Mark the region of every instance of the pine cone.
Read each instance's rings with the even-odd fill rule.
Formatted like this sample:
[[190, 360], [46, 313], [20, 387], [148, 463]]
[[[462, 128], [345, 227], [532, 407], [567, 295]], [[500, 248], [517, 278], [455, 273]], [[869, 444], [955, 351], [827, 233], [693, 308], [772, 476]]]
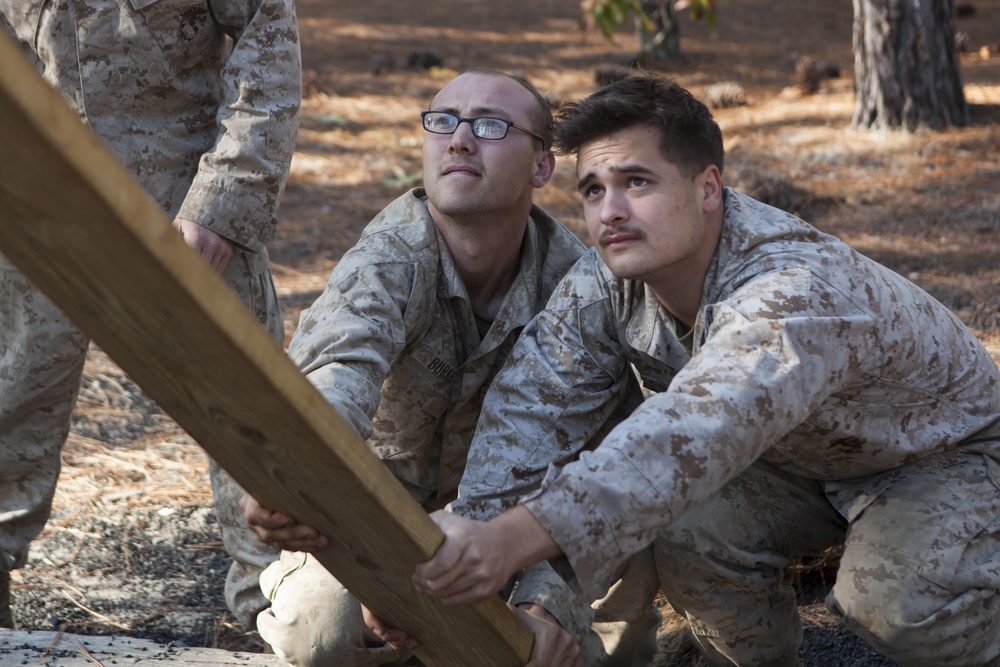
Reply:
[[745, 89], [738, 83], [734, 81], [726, 81], [713, 84], [709, 86], [706, 92], [706, 101], [709, 106], [713, 108], [729, 108], [739, 106], [743, 106], [747, 104]]
[[812, 58], [808, 56], [803, 56], [796, 61], [795, 69], [796, 85], [803, 94], [809, 95], [818, 92], [823, 75], [820, 69]]

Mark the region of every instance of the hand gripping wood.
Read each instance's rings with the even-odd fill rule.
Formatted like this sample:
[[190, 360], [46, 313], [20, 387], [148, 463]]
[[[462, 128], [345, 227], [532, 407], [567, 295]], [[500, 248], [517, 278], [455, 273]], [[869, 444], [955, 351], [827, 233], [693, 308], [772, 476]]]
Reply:
[[473, 606], [447, 607], [415, 591], [409, 579], [415, 565], [431, 557], [444, 536], [398, 482], [295, 367], [249, 311], [175, 231], [162, 211], [45, 81], [5, 33], [0, 37], [0, 249], [226, 469], [263, 504], [301, 519], [331, 538], [332, 546], [315, 555], [356, 596], [391, 625], [405, 630], [420, 641], [419, 657], [430, 666], [466, 667], [523, 665], [530, 655], [532, 636], [497, 598]]

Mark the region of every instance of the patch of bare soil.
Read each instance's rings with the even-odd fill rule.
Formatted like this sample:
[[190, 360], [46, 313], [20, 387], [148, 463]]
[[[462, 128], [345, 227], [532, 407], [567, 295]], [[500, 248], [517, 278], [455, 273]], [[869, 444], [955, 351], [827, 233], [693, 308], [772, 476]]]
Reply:
[[[707, 100], [714, 84], [731, 81], [743, 87], [746, 104], [714, 110], [727, 142], [727, 183], [796, 213], [920, 284], [957, 313], [1000, 361], [1000, 59], [990, 47], [1000, 20], [1000, 0], [974, 0], [975, 15], [955, 22], [969, 44], [960, 59], [973, 126], [939, 133], [892, 134], [860, 132], [849, 127], [853, 108], [850, 4], [813, 1], [736, 0], [721, 4], [719, 24], [682, 23], [682, 59], [661, 70]], [[298, 148], [271, 253], [289, 336], [301, 310], [320, 293], [330, 269], [383, 205], [420, 180], [420, 112], [444, 82], [459, 71], [480, 65], [523, 72], [555, 101], [579, 98], [595, 90], [597, 72], [627, 66], [637, 44], [627, 29], [617, 34], [614, 44], [581, 31], [577, 0], [468, 1], [331, 3], [326, 0], [299, 0], [306, 89]], [[64, 628], [74, 633], [121, 634], [187, 645], [260, 650], [260, 641], [230, 617], [222, 599], [222, 581], [229, 562], [218, 538], [204, 453], [98, 349], [92, 348], [51, 523], [35, 545], [29, 566], [14, 575], [14, 609], [22, 630]], [[823, 564], [806, 564], [798, 573], [805, 634], [802, 657], [809, 666], [892, 666], [835, 621], [821, 604], [833, 572]], [[539, 202], [584, 238], [572, 161], [560, 159], [554, 181], [540, 193]], [[657, 666], [698, 664], [681, 639], [683, 624], [666, 610]], [[823, 78], [816, 93], [805, 94], [796, 87], [796, 64], [803, 55], [839, 69], [839, 76]]]

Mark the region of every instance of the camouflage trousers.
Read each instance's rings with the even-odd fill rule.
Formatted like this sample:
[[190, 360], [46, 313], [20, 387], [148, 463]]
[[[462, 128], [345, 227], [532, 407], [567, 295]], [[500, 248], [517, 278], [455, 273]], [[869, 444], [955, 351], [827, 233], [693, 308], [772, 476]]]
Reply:
[[[48, 518], [59, 472], [61, 451], [67, 437], [89, 343], [88, 338], [5, 257], [0, 254], [0, 572], [24, 566], [30, 543], [42, 530]], [[244, 522], [237, 502], [243, 491], [227, 473], [213, 463], [211, 473], [219, 523], [227, 550], [237, 556], [226, 582], [227, 600], [236, 600], [247, 615], [267, 606], [256, 579], [260, 570], [280, 552], [259, 542]], [[283, 341], [284, 329], [266, 251], [256, 254], [236, 251], [221, 277], [249, 307], [279, 343]]]
[[800, 664], [797, 654], [802, 635], [794, 591], [785, 573], [792, 558], [822, 551], [838, 544], [843, 546], [837, 577], [826, 603], [848, 627], [882, 653], [905, 667], [970, 667], [1000, 664], [1000, 616], [996, 612], [1000, 587], [1000, 465], [994, 456], [960, 450], [904, 465], [877, 476], [842, 485], [844, 505], [838, 513], [819, 482], [784, 473], [764, 463], [756, 464], [704, 503], [681, 517], [652, 545], [659, 578], [669, 602], [689, 620], [694, 635], [710, 665], [780, 667]]
[[27, 558], [29, 542], [40, 533], [48, 518], [59, 472], [61, 448], [68, 434], [71, 415], [79, 389], [88, 343], [88, 338], [4, 257], [0, 254], [0, 570], [7, 571], [23, 566]]
[[[261, 636], [281, 659], [296, 667], [375, 667], [418, 663], [410, 651], [397, 651], [383, 642], [365, 625], [359, 601], [310, 554], [283, 551], [280, 560], [271, 564], [260, 577], [261, 587], [272, 604], [257, 617], [257, 628]], [[650, 605], [659, 587], [651, 562], [631, 567], [604, 599], [595, 604], [596, 620], [581, 646], [585, 667], [649, 667], [656, 651], [656, 633], [662, 616]], [[514, 598], [512, 604], [522, 601]]]

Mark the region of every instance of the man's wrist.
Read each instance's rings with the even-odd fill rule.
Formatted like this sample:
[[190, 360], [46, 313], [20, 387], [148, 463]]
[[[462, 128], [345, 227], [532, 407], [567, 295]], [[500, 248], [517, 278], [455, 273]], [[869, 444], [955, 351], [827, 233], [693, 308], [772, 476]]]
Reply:
[[519, 505], [491, 519], [488, 523], [502, 538], [501, 544], [511, 545], [511, 574], [538, 562], [561, 556], [562, 552], [542, 525], [526, 507]]
[[553, 615], [544, 607], [538, 603], [530, 602], [521, 602], [516, 605], [517, 608], [522, 610], [537, 617], [562, 627], [562, 626], [558, 619]]

